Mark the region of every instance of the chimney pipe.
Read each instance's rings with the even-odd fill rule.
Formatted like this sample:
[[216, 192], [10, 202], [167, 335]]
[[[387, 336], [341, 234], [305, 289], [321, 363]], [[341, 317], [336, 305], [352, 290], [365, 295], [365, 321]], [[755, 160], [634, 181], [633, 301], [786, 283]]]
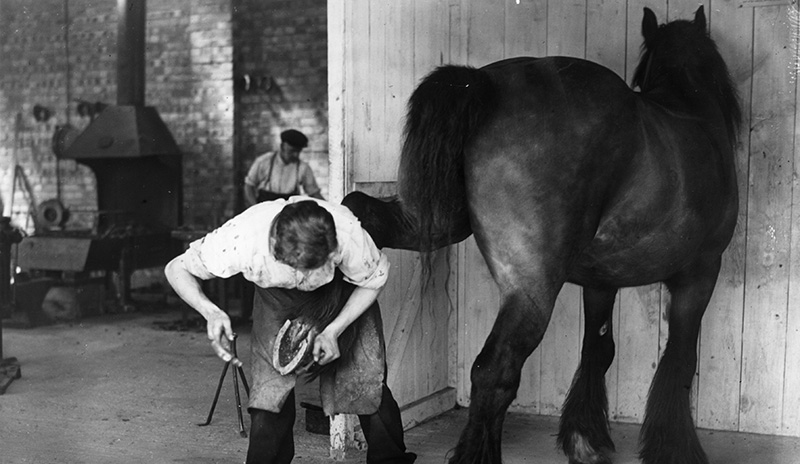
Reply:
[[174, 139], [155, 108], [151, 106], [145, 106], [145, 36], [146, 0], [117, 0], [119, 18], [117, 52], [117, 105], [110, 105], [101, 111], [64, 151], [61, 156], [65, 158], [80, 160], [120, 158], [136, 158], [154, 155], [181, 155]]
[[145, 36], [146, 0], [117, 0], [117, 7], [119, 17], [117, 43], [117, 105], [123, 105], [144, 106], [145, 100]]

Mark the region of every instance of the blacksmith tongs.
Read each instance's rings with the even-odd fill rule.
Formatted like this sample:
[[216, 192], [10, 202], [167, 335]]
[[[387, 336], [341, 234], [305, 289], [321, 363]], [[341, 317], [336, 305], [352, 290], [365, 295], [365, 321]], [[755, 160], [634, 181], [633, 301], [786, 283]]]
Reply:
[[[249, 398], [250, 389], [245, 376], [243, 368], [240, 366], [233, 368], [233, 381], [237, 411], [240, 437], [248, 437], [244, 427], [240, 394], [239, 389], [239, 376], [241, 376], [241, 381], [244, 387], [245, 391]], [[233, 358], [224, 365], [215, 394], [206, 422], [197, 424], [199, 426], [206, 426], [211, 423], [213, 414], [218, 401], [223, 382], [229, 367], [238, 357], [236, 346], [236, 341], [237, 335], [234, 333], [231, 343], [231, 347]]]

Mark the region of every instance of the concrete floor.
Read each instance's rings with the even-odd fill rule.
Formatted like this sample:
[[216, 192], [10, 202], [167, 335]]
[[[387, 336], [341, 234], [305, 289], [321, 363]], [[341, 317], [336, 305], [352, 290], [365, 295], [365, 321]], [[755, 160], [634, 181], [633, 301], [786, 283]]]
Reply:
[[[228, 373], [211, 426], [197, 427], [206, 418], [223, 364], [213, 355], [204, 334], [204, 325], [186, 329], [178, 309], [100, 316], [73, 323], [27, 329], [4, 328], [4, 356], [19, 358], [23, 378], [14, 381], [0, 400], [0, 464], [35, 463], [242, 463], [245, 457], [248, 440], [238, 435], [232, 380]], [[713, 463], [800, 464], [800, 439], [702, 431], [699, 435]], [[554, 448], [557, 419], [510, 413], [505, 424], [504, 455], [505, 463], [566, 463], [566, 459]], [[406, 432], [408, 450], [418, 453], [420, 464], [444, 463], [466, 419], [466, 410], [455, 410]], [[300, 408], [296, 428], [297, 453], [295, 463], [328, 463], [328, 437], [305, 432], [304, 417]], [[612, 459], [618, 464], [638, 463], [635, 454], [638, 425], [614, 424], [612, 433], [619, 450]], [[246, 360], [250, 333], [240, 327], [240, 356]], [[353, 452], [347, 462], [364, 462], [364, 452]], [[298, 397], [298, 401], [313, 395], [306, 387]], [[250, 421], [245, 413], [245, 428]]]

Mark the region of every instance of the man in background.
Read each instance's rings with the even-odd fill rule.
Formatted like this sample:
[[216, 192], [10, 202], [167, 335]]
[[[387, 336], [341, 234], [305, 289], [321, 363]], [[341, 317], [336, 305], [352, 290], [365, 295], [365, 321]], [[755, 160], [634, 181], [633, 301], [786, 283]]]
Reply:
[[308, 144], [308, 138], [302, 133], [292, 128], [281, 133], [281, 144], [278, 152], [268, 152], [256, 158], [251, 167], [245, 179], [244, 191], [245, 207], [249, 207], [257, 203], [279, 199], [287, 199], [291, 196], [301, 194], [315, 198], [322, 199], [321, 190], [316, 181], [313, 171], [308, 164], [300, 159], [300, 153]]
[[[244, 182], [244, 191], [245, 209], [262, 202], [280, 199], [287, 199], [292, 196], [302, 194], [315, 198], [324, 200], [313, 172], [309, 165], [300, 159], [300, 153], [308, 144], [308, 138], [298, 130], [290, 129], [282, 132], [280, 136], [281, 140], [280, 148], [277, 152], [271, 151], [257, 157], [250, 168]], [[246, 321], [252, 317], [253, 302], [255, 290], [251, 282], [244, 282], [242, 289], [242, 318]]]

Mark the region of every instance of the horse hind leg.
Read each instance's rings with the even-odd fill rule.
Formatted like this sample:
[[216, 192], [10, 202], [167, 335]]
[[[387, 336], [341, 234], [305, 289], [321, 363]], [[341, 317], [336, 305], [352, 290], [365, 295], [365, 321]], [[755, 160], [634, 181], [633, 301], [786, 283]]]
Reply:
[[669, 336], [666, 348], [650, 388], [644, 422], [641, 432], [641, 447], [640, 454], [643, 464], [708, 464], [708, 460], [699, 442], [690, 411], [690, 393], [697, 362], [696, 350], [701, 320], [713, 292], [720, 266], [718, 258], [711, 262], [702, 262], [665, 282], [671, 294], [671, 304], [669, 312]]
[[617, 288], [600, 289], [594, 288], [584, 288], [583, 296], [584, 300], [585, 328], [581, 360], [562, 410], [558, 440], [559, 445], [567, 456], [571, 464], [606, 464], [611, 462], [604, 453], [604, 450], [614, 450], [614, 444], [609, 434], [608, 421], [608, 405], [605, 381], [605, 374], [613, 360], [615, 352], [611, 319]]
[[550, 318], [553, 307], [543, 308], [535, 304], [531, 298], [522, 292], [516, 292], [505, 297], [498, 316], [482, 350], [473, 364], [471, 374], [472, 387], [468, 421], [449, 460], [449, 464], [501, 464], [501, 440], [503, 423], [507, 409], [516, 396], [520, 381], [522, 368], [525, 361], [541, 341]]

